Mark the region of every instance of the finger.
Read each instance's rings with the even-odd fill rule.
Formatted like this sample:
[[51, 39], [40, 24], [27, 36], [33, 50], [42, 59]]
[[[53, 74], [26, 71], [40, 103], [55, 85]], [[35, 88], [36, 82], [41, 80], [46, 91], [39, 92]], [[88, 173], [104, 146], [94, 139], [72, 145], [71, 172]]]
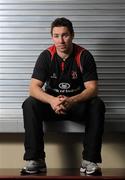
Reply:
[[63, 104], [59, 104], [61, 105], [59, 106], [61, 110], [66, 110], [66, 108]]
[[67, 113], [65, 111], [61, 110], [60, 110], [56, 113], [59, 114], [65, 115]]
[[63, 95], [59, 95], [58, 98], [59, 96], [59, 100], [63, 102], [63, 101], [67, 99], [67, 97]]

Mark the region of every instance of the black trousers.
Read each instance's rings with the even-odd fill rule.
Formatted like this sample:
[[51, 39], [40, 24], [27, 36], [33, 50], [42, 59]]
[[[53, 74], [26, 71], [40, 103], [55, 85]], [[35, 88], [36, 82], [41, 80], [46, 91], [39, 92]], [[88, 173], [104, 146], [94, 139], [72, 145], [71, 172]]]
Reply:
[[36, 99], [30, 96], [23, 102], [22, 106], [23, 110], [24, 124], [25, 133], [24, 148], [25, 146], [24, 160], [45, 159], [44, 144], [44, 143], [43, 121], [48, 121], [46, 120], [55, 121], [64, 120], [79, 121], [83, 122], [85, 125], [85, 133], [83, 136], [83, 159], [97, 163], [102, 162], [101, 155], [102, 139], [104, 128], [105, 111], [105, 107], [104, 103], [99, 97], [95, 97], [85, 102], [84, 102], [74, 105], [66, 115], [58, 115], [54, 112], [49, 104], [47, 104], [43, 103]]

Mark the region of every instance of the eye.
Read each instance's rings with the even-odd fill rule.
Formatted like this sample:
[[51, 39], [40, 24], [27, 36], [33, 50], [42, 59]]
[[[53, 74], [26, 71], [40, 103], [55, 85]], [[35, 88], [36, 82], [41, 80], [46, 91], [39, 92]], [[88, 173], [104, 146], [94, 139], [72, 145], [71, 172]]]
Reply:
[[70, 34], [66, 33], [64, 34], [63, 35], [64, 39], [65, 38], [69, 37], [69, 35]]
[[53, 37], [55, 38], [59, 38], [59, 35], [58, 34], [54, 34]]

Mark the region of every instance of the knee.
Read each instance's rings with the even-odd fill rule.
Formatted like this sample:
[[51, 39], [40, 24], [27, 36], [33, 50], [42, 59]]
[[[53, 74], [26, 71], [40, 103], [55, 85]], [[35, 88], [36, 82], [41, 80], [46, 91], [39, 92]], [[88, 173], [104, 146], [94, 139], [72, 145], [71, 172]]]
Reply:
[[22, 105], [23, 110], [25, 107], [30, 107], [31, 105], [31, 107], [37, 103], [37, 100], [34, 98], [30, 96], [29, 97], [25, 99]]
[[94, 97], [93, 99], [92, 97], [91, 103], [92, 107], [97, 109], [99, 111], [103, 113], [105, 113], [106, 110], [105, 107], [104, 101], [99, 97]]

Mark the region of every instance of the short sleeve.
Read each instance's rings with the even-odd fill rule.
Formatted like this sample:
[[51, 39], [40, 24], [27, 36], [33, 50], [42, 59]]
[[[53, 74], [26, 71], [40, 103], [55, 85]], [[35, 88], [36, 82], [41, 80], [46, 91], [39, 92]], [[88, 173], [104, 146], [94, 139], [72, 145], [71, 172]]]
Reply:
[[50, 55], [50, 53], [46, 50], [42, 52], [39, 56], [35, 64], [35, 66], [33, 70], [32, 78], [38, 79], [39, 80], [43, 82], [45, 82], [48, 76], [49, 70]]
[[98, 80], [98, 77], [96, 65], [93, 55], [87, 50], [86, 51], [82, 53], [81, 58], [81, 63], [83, 71], [82, 74], [83, 80], [84, 82], [94, 80]]

